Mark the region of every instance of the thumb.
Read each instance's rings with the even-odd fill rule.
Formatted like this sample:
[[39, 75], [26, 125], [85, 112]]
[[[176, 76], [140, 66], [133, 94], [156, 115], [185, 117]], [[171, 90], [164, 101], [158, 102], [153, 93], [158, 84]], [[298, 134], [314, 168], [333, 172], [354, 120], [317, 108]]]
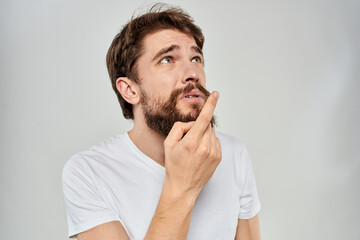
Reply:
[[188, 132], [194, 124], [194, 121], [190, 122], [176, 122], [173, 126], [167, 137], [164, 142], [164, 146], [167, 147], [171, 148], [175, 146], [182, 138], [184, 134]]

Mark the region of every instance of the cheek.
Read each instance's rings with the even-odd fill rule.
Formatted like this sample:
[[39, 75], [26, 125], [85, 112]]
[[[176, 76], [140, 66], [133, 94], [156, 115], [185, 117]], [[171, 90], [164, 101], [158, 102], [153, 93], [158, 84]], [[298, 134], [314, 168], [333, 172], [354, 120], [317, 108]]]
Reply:
[[176, 88], [178, 82], [176, 77], [175, 74], [169, 73], [165, 73], [163, 74], [158, 74], [156, 79], [154, 79], [154, 85], [153, 83], [154, 91], [155, 91], [159, 93], [164, 96], [169, 96], [172, 91]]
[[204, 71], [203, 70], [202, 75], [203, 76], [200, 80], [200, 82], [204, 85], [202, 86], [206, 86], [206, 75]]
[[201, 74], [201, 76], [198, 83], [202, 86], [206, 88], [206, 76], [204, 71], [202, 71]]

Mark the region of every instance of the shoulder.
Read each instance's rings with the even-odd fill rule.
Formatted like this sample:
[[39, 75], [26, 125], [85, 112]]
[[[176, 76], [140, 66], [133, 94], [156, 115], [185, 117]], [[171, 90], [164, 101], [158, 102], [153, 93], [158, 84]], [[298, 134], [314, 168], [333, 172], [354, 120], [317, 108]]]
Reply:
[[240, 140], [237, 138], [220, 132], [216, 132], [216, 135], [219, 139], [221, 146], [223, 158], [223, 160], [228, 161], [230, 161], [233, 165], [235, 169], [246, 169], [250, 166], [251, 162], [251, 160], [244, 143]]
[[125, 134], [119, 134], [106, 140], [99, 143], [86, 150], [77, 153], [71, 156], [69, 160], [65, 163], [62, 174], [63, 179], [76, 176], [87, 175], [100, 166], [101, 166], [114, 159], [118, 159], [119, 154], [123, 151], [128, 148], [126, 145], [126, 138]]
[[218, 132], [216, 132], [216, 136], [218, 137], [222, 148], [224, 148], [235, 151], [240, 151], [244, 150], [245, 146], [242, 141], [235, 137], [224, 133]]

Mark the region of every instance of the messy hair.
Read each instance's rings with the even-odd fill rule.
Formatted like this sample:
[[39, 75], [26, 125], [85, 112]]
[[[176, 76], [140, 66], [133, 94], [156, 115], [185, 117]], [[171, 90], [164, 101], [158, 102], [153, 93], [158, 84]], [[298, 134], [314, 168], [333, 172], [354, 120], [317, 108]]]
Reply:
[[137, 83], [138, 83], [137, 69], [137, 61], [142, 54], [143, 48], [143, 42], [146, 36], [161, 30], [170, 29], [174, 29], [193, 37], [198, 47], [202, 50], [204, 42], [204, 37], [200, 28], [194, 24], [193, 20], [189, 15], [180, 8], [176, 7], [172, 7], [162, 4], [154, 4], [147, 13], [136, 17], [134, 15], [132, 18], [114, 38], [106, 56], [106, 61], [109, 74], [113, 89], [116, 94], [124, 115], [125, 119], [134, 119], [133, 109], [131, 104], [126, 102], [117, 89], [116, 82], [119, 77], [127, 77]]

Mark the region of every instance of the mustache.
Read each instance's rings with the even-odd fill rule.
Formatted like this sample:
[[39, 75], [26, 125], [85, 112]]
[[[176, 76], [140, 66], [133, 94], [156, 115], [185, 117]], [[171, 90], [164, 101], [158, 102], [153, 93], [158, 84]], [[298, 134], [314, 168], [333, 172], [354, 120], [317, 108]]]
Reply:
[[201, 85], [200, 84], [196, 82], [195, 84], [189, 84], [185, 87], [180, 89], [176, 89], [171, 95], [170, 99], [177, 99], [181, 94], [185, 94], [190, 92], [194, 89], [197, 89], [204, 94], [205, 98], [205, 100], [209, 97], [210, 93], [210, 92]]

